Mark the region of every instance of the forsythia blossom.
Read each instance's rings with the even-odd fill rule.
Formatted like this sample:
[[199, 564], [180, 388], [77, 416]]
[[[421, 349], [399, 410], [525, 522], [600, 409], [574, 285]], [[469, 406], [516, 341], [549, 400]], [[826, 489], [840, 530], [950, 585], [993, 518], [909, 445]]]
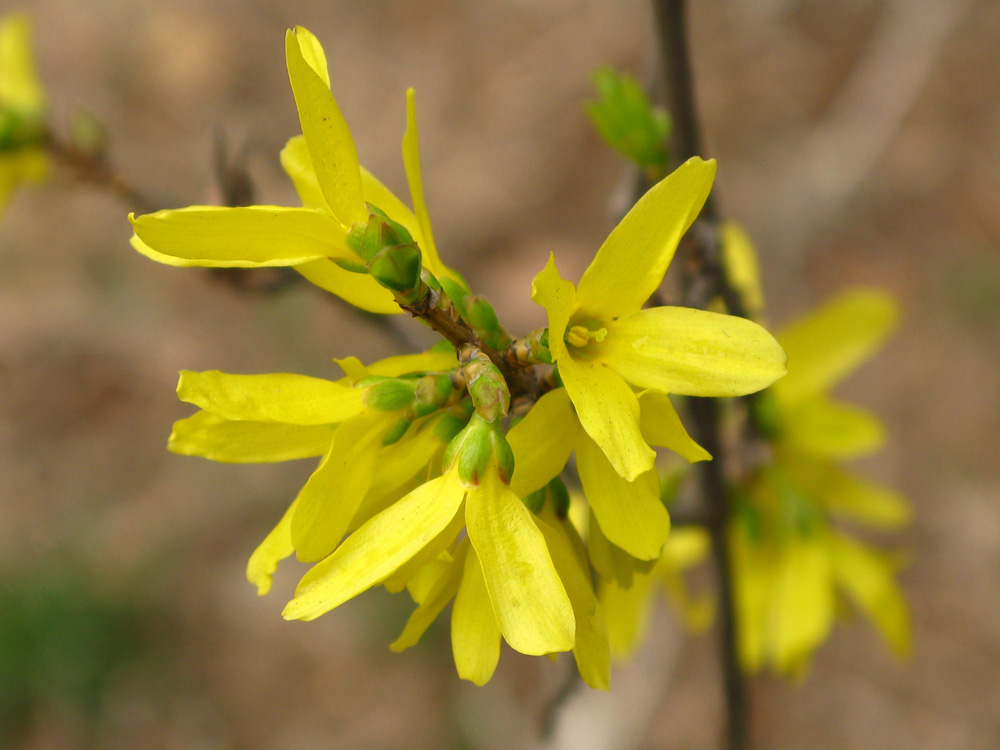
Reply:
[[19, 14], [11, 14], [0, 18], [0, 212], [4, 209], [15, 190], [23, 183], [41, 181], [48, 175], [49, 160], [42, 144], [45, 132], [43, 118], [45, 107], [45, 95], [37, 76], [31, 50], [30, 26], [27, 17]]
[[[605, 690], [609, 685], [610, 649], [604, 611], [592, 584], [591, 563], [598, 545], [647, 563], [658, 558], [670, 531], [651, 446], [670, 448], [692, 462], [711, 458], [687, 434], [667, 394], [726, 396], [749, 393], [768, 386], [784, 373], [785, 354], [775, 339], [756, 323], [715, 313], [668, 307], [641, 309], [661, 281], [678, 242], [706, 200], [715, 171], [715, 162], [693, 159], [650, 190], [611, 233], [577, 287], [559, 277], [552, 259], [534, 281], [533, 297], [548, 313], [549, 327], [515, 342], [500, 325], [492, 308], [438, 257], [423, 197], [412, 91], [408, 92], [403, 154], [413, 206], [412, 212], [358, 164], [354, 142], [332, 95], [324, 52], [313, 35], [300, 27], [286, 34], [286, 63], [303, 133], [290, 140], [280, 156], [304, 206], [193, 207], [131, 217], [135, 250], [174, 266], [293, 266], [309, 280], [365, 310], [382, 313], [405, 311], [429, 321], [449, 340], [424, 353], [390, 358], [366, 366], [354, 358], [339, 360], [346, 377], [335, 381], [288, 374], [182, 373], [177, 393], [202, 411], [176, 424], [169, 445], [175, 452], [237, 463], [319, 457], [318, 466], [279, 522], [249, 559], [248, 578], [267, 594], [278, 562], [292, 554], [312, 565], [282, 613], [289, 619], [313, 620], [375, 585], [409, 593], [417, 605], [394, 649], [411, 647], [450, 601], [453, 652], [459, 675], [481, 685], [492, 677], [502, 640], [521, 653], [538, 655], [572, 651], [586, 683]], [[567, 515], [567, 491], [559, 477], [573, 452], [591, 516], [587, 547]], [[532, 367], [555, 365], [543, 389]], [[519, 416], [507, 415], [513, 397]]]

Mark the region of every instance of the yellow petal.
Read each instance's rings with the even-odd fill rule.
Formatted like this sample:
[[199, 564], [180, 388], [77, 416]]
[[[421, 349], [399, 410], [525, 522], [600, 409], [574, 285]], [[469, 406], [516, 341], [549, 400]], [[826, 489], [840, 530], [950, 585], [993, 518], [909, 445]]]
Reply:
[[600, 359], [633, 385], [681, 395], [721, 397], [745, 395], [768, 386], [785, 373], [785, 355], [775, 339], [759, 325], [743, 318], [681, 307], [659, 307], [642, 310], [622, 318], [608, 326], [608, 335], [600, 345]]
[[804, 319], [784, 330], [778, 337], [789, 356], [789, 375], [776, 386], [776, 393], [784, 403], [790, 404], [827, 390], [873, 354], [896, 324], [899, 309], [892, 297], [883, 292], [872, 289], [858, 289], [843, 293], [820, 308]]
[[580, 428], [565, 388], [557, 388], [543, 395], [520, 422], [507, 433], [507, 440], [513, 452], [515, 461], [511, 489], [518, 495], [522, 497], [547, 485], [550, 481], [561, 473], [575, 445]]
[[402, 313], [391, 292], [377, 283], [371, 276], [347, 271], [328, 259], [320, 259], [294, 266], [295, 270], [315, 285], [343, 299], [350, 304], [371, 313], [382, 314], [398, 314]]
[[345, 230], [349, 229], [354, 223], [368, 219], [363, 199], [358, 159], [352, 136], [326, 81], [311, 67], [304, 54], [303, 47], [312, 55], [317, 45], [307, 40], [313, 36], [306, 31], [306, 43], [301, 42], [296, 28], [286, 33], [286, 62], [303, 134], [306, 140], [320, 188], [333, 214]]
[[175, 423], [168, 442], [169, 451], [182, 455], [201, 456], [215, 461], [231, 463], [260, 463], [277, 462], [323, 455], [329, 447], [334, 433], [329, 425], [306, 426], [261, 422], [227, 420], [205, 411], [200, 411], [194, 415]]
[[299, 560], [311, 562], [323, 559], [334, 551], [347, 531], [351, 521], [369, 489], [383, 434], [391, 422], [386, 416], [363, 414], [345, 421], [336, 429], [330, 449], [317, 469], [310, 477], [297, 496], [297, 508], [292, 523], [292, 540]]
[[423, 241], [420, 247], [423, 257], [423, 265], [436, 276], [454, 276], [441, 261], [434, 240], [429, 217], [424, 198], [418, 140], [418, 132], [415, 111], [415, 89], [409, 88], [406, 93], [407, 99], [407, 125], [402, 144], [403, 159], [415, 214]]
[[640, 422], [642, 435], [649, 444], [670, 449], [690, 462], [694, 462], [711, 459], [711, 455], [693, 440], [686, 431], [668, 395], [653, 391], [647, 391], [640, 395], [639, 400], [641, 416]]
[[201, 372], [181, 371], [177, 390], [179, 398], [225, 419], [234, 420], [276, 422], [301, 425], [313, 425], [339, 423], [362, 412], [363, 391], [330, 381], [296, 374], [281, 373], [254, 375], [238, 375], [212, 371]]
[[461, 584], [456, 595], [451, 617], [451, 639], [454, 658], [459, 677], [480, 686], [486, 684], [492, 676], [499, 661], [501, 632], [493, 611], [478, 557], [473, 548], [466, 557]]
[[577, 534], [570, 524], [551, 525], [535, 517], [535, 522], [544, 537], [553, 562], [572, 605], [576, 624], [576, 640], [573, 650], [580, 675], [589, 686], [596, 689], [608, 690], [610, 686], [610, 653], [607, 628], [603, 609], [598, 602], [594, 592], [589, 568], [583, 567], [574, 550], [577, 540], [569, 537]]
[[770, 623], [771, 650], [775, 668], [782, 673], [795, 672], [804, 657], [808, 657], [828, 636], [834, 620], [834, 596], [830, 555], [825, 539], [818, 534], [807, 538], [794, 536], [786, 540], [777, 568]]
[[586, 497], [607, 539], [631, 555], [642, 560], [652, 560], [659, 556], [670, 529], [669, 516], [660, 499], [658, 474], [654, 468], [640, 475], [632, 482], [623, 479], [614, 469], [596, 443], [583, 437], [577, 446], [577, 468]]
[[309, 151], [304, 136], [298, 135], [289, 139], [280, 153], [280, 161], [283, 168], [290, 178], [304, 207], [330, 211], [318, 182]]
[[578, 294], [580, 308], [605, 320], [637, 311], [660, 284], [680, 239], [699, 213], [710, 191], [716, 168], [715, 160], [704, 161], [694, 156], [648, 191], [632, 208], [605, 241], [579, 283]]
[[773, 556], [773, 545], [758, 545], [743, 526], [737, 525], [729, 533], [733, 575], [733, 591], [737, 617], [738, 654], [743, 669], [751, 673], [759, 671], [764, 665], [767, 655], [767, 642], [772, 595], [776, 579], [776, 571]]
[[470, 491], [466, 511], [466, 521], [469, 538], [479, 557], [497, 621], [508, 644], [521, 653], [536, 655], [570, 650], [574, 644], [575, 623], [572, 606], [555, 569], [541, 533], [534, 524], [530, 513], [508, 486], [501, 483], [495, 471], [487, 470], [482, 478], [482, 483]]
[[909, 615], [906, 602], [898, 586], [892, 565], [881, 556], [840, 534], [832, 534], [830, 539], [834, 577], [839, 585], [876, 626], [886, 643], [898, 657], [909, 656], [912, 647]]
[[247, 568], [247, 578], [249, 582], [257, 586], [259, 596], [264, 596], [270, 591], [272, 584], [272, 578], [279, 561], [288, 557], [294, 552], [291, 537], [291, 521], [296, 505], [294, 500], [277, 525], [254, 551], [249, 560]]
[[372, 375], [391, 377], [397, 377], [412, 372], [446, 372], [456, 367], [458, 363], [455, 348], [440, 341], [439, 344], [426, 351], [417, 354], [399, 355], [388, 357], [370, 364], [368, 368]]
[[877, 449], [883, 444], [885, 436], [881, 421], [868, 411], [849, 404], [832, 402], [821, 395], [800, 402], [783, 413], [781, 439], [796, 450], [834, 459], [844, 459], [864, 455]]
[[416, 644], [447, 604], [456, 594], [463, 576], [465, 560], [469, 546], [467, 538], [460, 542], [451, 561], [447, 565], [423, 600], [410, 616], [403, 631], [399, 637], [390, 647], [394, 652], [400, 652]]
[[345, 540], [333, 554], [313, 567], [301, 580], [294, 599], [285, 608], [282, 615], [287, 619], [312, 620], [384, 580], [435, 538], [455, 518], [466, 492], [459, 483], [455, 474], [449, 473], [424, 484], [370, 520]]
[[728, 281], [738, 293], [750, 317], [756, 319], [763, 311], [764, 303], [760, 277], [758, 258], [751, 239], [742, 227], [733, 222], [727, 222], [722, 225], [720, 232], [722, 259]]
[[903, 527], [912, 520], [912, 511], [906, 498], [890, 488], [858, 478], [828, 462], [810, 462], [799, 458], [794, 469], [796, 480], [832, 513], [876, 528], [893, 529]]
[[[161, 211], [137, 217], [129, 215], [135, 234], [141, 242], [133, 244], [133, 248], [157, 261], [160, 254], [174, 258], [169, 264], [179, 266], [242, 267], [291, 266], [320, 258], [333, 257], [355, 258], [346, 245], [344, 230], [339, 224], [323, 213], [311, 209], [268, 206], [236, 207], [193, 206], [188, 208]], [[147, 246], [153, 253], [143, 253]]]
[[298, 25], [294, 31], [303, 58], [314, 72], [318, 75], [328, 88], [330, 87], [330, 80], [325, 53], [317, 38], [308, 30]]
[[27, 14], [19, 12], [7, 14], [0, 20], [0, 109], [10, 109], [24, 115], [36, 115], [45, 107], [45, 96], [36, 73], [31, 34], [31, 22]]
[[605, 614], [610, 652], [619, 661], [632, 653], [645, 636], [648, 631], [652, 601], [652, 578], [648, 575], [636, 575], [631, 586], [623, 589], [613, 580], [601, 581], [600, 598]]
[[464, 516], [460, 511], [444, 529], [413, 556], [382, 582], [389, 592], [397, 593], [407, 586], [413, 578], [421, 569], [435, 560], [445, 551], [453, 545], [464, 524]]

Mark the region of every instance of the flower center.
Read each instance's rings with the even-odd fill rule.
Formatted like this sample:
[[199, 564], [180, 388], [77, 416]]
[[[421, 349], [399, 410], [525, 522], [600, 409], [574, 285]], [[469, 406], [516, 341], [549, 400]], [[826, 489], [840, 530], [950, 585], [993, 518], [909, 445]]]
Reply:
[[607, 329], [603, 327], [592, 329], [585, 325], [572, 325], [567, 330], [565, 334], [564, 339], [567, 345], [579, 349], [590, 348], [587, 346], [594, 342], [601, 343], [607, 335]]

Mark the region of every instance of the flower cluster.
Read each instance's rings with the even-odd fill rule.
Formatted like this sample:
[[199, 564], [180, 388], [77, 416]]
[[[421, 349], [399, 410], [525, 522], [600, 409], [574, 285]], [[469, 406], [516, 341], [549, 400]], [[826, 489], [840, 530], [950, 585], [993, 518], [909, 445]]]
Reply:
[[[324, 51], [310, 32], [298, 27], [286, 35], [286, 63], [302, 129], [280, 155], [303, 206], [193, 207], [131, 217], [134, 249], [155, 260], [175, 266], [291, 266], [313, 283], [363, 309], [386, 314], [404, 311], [425, 321], [447, 340], [427, 351], [364, 364], [350, 357], [338, 361], [346, 376], [334, 381], [289, 374], [182, 373], [177, 393], [201, 411], [175, 425], [169, 446], [176, 452], [232, 462], [261, 462], [320, 457], [318, 466], [279, 522], [250, 558], [248, 577], [264, 595], [279, 561], [293, 554], [312, 565], [282, 613], [289, 619], [313, 620], [375, 585], [409, 593], [417, 605], [393, 649], [411, 647], [452, 599], [451, 634], [458, 674], [480, 685], [489, 680], [498, 662], [501, 639], [521, 653], [538, 655], [572, 651], [586, 683], [607, 689], [610, 665], [608, 631], [590, 570], [617, 555], [652, 564], [662, 552], [671, 525], [661, 498], [654, 447], [669, 448], [692, 462], [711, 458], [687, 434], [668, 395], [731, 396], [760, 391], [785, 373], [785, 354], [775, 339], [756, 323], [726, 315], [677, 307], [642, 308], [660, 283], [679, 241], [708, 198], [716, 163], [693, 158], [648, 191], [604, 242], [577, 286], [561, 278], [552, 258], [534, 280], [531, 298], [547, 310], [548, 327], [515, 340], [501, 327], [491, 306], [439, 259], [423, 197], [413, 92], [408, 92], [403, 154], [413, 211], [359, 165], [352, 137], [331, 93]], [[573, 453], [590, 516], [585, 540], [568, 518], [568, 492], [561, 478]]]
[[[751, 673], [766, 667], [793, 677], [803, 674], [815, 649], [828, 638], [837, 614], [856, 608], [871, 620], [895, 655], [905, 656], [911, 647], [907, 606], [895, 578], [898, 562], [850, 532], [851, 526], [883, 530], [898, 529], [910, 520], [908, 501], [890, 489], [858, 478], [840, 466], [840, 462], [876, 451], [884, 440], [884, 428], [875, 416], [856, 406], [831, 400], [829, 390], [875, 352], [895, 324], [898, 309], [890, 296], [871, 288], [846, 291], [776, 336], [789, 357], [789, 374], [754, 398], [752, 419], [769, 447], [770, 458], [740, 484], [734, 485], [728, 528], [737, 622], [737, 646], [742, 668]], [[701, 629], [711, 614], [711, 602], [689, 595], [681, 573], [708, 555], [708, 536], [702, 528], [686, 528], [672, 534], [658, 563], [646, 570], [627, 560], [602, 576], [599, 598], [605, 609], [613, 654], [629, 655], [642, 637], [653, 592], [664, 588], [690, 629]], [[722, 230], [727, 277], [756, 315], [763, 309], [756, 258], [748, 237], [734, 224]]]
[[11, 14], [0, 19], [0, 212], [4, 209], [13, 193], [21, 184], [42, 181], [49, 173], [49, 160], [43, 146], [45, 131], [43, 120], [45, 109], [45, 96], [36, 74], [31, 48], [30, 23], [25, 15]]

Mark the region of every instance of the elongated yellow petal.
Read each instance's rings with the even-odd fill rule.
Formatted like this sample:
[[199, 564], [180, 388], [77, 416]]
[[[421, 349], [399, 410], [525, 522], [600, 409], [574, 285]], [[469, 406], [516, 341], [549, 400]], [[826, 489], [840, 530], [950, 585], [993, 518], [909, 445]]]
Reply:
[[345, 540], [334, 554], [314, 566], [301, 580], [294, 599], [285, 608], [282, 615], [287, 619], [312, 620], [384, 580], [437, 536], [455, 518], [466, 492], [453, 472], [424, 484], [370, 520]]
[[195, 372], [181, 371], [177, 391], [180, 400], [193, 404], [224, 419], [234, 420], [276, 422], [301, 425], [313, 425], [339, 423], [362, 412], [362, 390], [318, 378], [286, 373], [251, 375], [228, 374], [217, 371]]
[[906, 602], [898, 586], [892, 565], [876, 553], [840, 534], [832, 533], [829, 539], [833, 565], [833, 574], [838, 584], [874, 624], [889, 647], [897, 656], [906, 657], [912, 650], [910, 623]]
[[737, 645], [741, 666], [752, 674], [762, 669], [768, 656], [768, 634], [772, 595], [776, 580], [776, 571], [772, 545], [758, 545], [743, 526], [737, 525], [730, 529], [729, 538], [732, 555], [733, 587], [737, 618]]
[[289, 176], [304, 207], [331, 211], [319, 185], [305, 138], [301, 134], [290, 138], [280, 153], [280, 162], [285, 172]]
[[455, 663], [459, 677], [470, 681], [479, 686], [486, 684], [492, 676], [499, 661], [501, 633], [490, 600], [480, 563], [473, 548], [466, 557], [461, 584], [456, 595], [451, 617], [451, 640]]
[[640, 395], [639, 400], [641, 416], [640, 422], [642, 435], [649, 444], [670, 449], [690, 462], [694, 462], [711, 459], [711, 455], [693, 440], [686, 431], [668, 395], [653, 391], [647, 391]]
[[632, 208], [604, 242], [578, 285], [579, 308], [606, 321], [638, 310], [660, 284], [680, 240], [700, 211], [710, 191], [716, 170], [715, 160], [690, 159], [648, 191]]
[[420, 569], [437, 559], [441, 553], [452, 546], [464, 525], [464, 515], [460, 511], [445, 528], [407, 561], [382, 582], [389, 592], [397, 593], [407, 586]]
[[647, 575], [636, 575], [631, 586], [623, 589], [615, 580], [601, 581], [600, 598], [605, 615], [610, 652], [616, 660], [625, 658], [632, 653], [645, 636], [648, 631], [652, 601], [652, 578]]
[[327, 215], [311, 209], [268, 206], [236, 207], [193, 206], [187, 208], [161, 211], [137, 217], [130, 213], [129, 219], [141, 244], [133, 243], [133, 247], [141, 253], [146, 246], [154, 252], [147, 256], [159, 261], [158, 254], [175, 258], [171, 265], [186, 266], [239, 267], [293, 266], [320, 258], [333, 257], [354, 258], [347, 246], [343, 228]]
[[590, 561], [599, 578], [604, 581], [613, 581], [620, 587], [624, 589], [630, 588], [633, 584], [633, 577], [637, 571], [638, 563], [647, 561], [640, 561], [609, 541], [602, 530], [592, 508], [588, 508], [587, 519], [587, 553]]
[[0, 20], [0, 109], [12, 109], [23, 115], [36, 115], [45, 107], [45, 95], [36, 73], [31, 34], [31, 22], [27, 13], [9, 13]]
[[577, 468], [586, 497], [607, 539], [639, 560], [652, 560], [659, 556], [670, 529], [669, 516], [659, 497], [659, 479], [655, 468], [640, 475], [633, 481], [627, 481], [616, 472], [599, 446], [589, 438], [581, 438], [577, 447]]
[[825, 539], [817, 534], [808, 538], [792, 537], [786, 541], [779, 561], [773, 595], [769, 637], [775, 669], [786, 674], [796, 671], [813, 650], [824, 641], [833, 625], [835, 603], [830, 556]]
[[328, 88], [330, 87], [330, 80], [325, 52], [317, 38], [308, 30], [298, 25], [294, 30], [303, 58], [314, 72], [318, 75]]
[[570, 524], [552, 525], [535, 517], [535, 522], [544, 537], [553, 562], [572, 605], [576, 624], [576, 639], [573, 651], [580, 675], [589, 686], [596, 689], [606, 690], [610, 689], [610, 653], [607, 628], [603, 610], [596, 597], [591, 580], [590, 570], [581, 564], [574, 550], [575, 541], [568, 536], [577, 534]]
[[324, 455], [330, 444], [335, 431], [328, 425], [304, 426], [265, 422], [235, 421], [225, 419], [204, 411], [200, 411], [194, 415], [175, 423], [168, 442], [169, 451], [182, 455], [201, 456], [215, 461], [231, 463], [262, 463], [277, 462]]
[[787, 328], [778, 336], [789, 357], [789, 375], [776, 386], [776, 393], [783, 403], [791, 404], [828, 389], [873, 354], [896, 324], [898, 317], [898, 307], [892, 297], [881, 291], [872, 289], [857, 289], [842, 294], [822, 306], [806, 318]]
[[415, 112], [415, 89], [409, 88], [406, 93], [407, 101], [407, 125], [402, 144], [403, 159], [415, 214], [423, 241], [420, 246], [423, 256], [423, 265], [436, 276], [454, 276], [442, 262], [438, 254], [424, 197], [419, 151], [417, 122]]
[[391, 292], [377, 283], [371, 276], [347, 271], [328, 259], [321, 259], [294, 266], [295, 270], [315, 285], [337, 296], [354, 306], [372, 313], [381, 314], [398, 314], [402, 313]]
[[883, 444], [885, 436], [881, 422], [869, 411], [849, 404], [832, 402], [821, 395], [801, 402], [783, 413], [781, 439], [796, 450], [834, 459], [844, 459], [864, 455], [877, 449]]
[[906, 498], [892, 489], [860, 478], [840, 468], [830, 461], [816, 460], [802, 454], [792, 455], [792, 461], [786, 462], [787, 470], [794, 474], [795, 480], [807, 493], [834, 515], [853, 520], [875, 528], [894, 529], [907, 525], [912, 519], [912, 511]]
[[522, 421], [509, 431], [506, 437], [513, 452], [515, 461], [511, 489], [521, 497], [541, 488], [561, 473], [575, 445], [580, 428], [567, 392], [563, 387], [548, 392], [539, 399]]
[[[296, 29], [286, 33], [286, 62], [303, 134], [306, 140], [320, 188], [333, 214], [345, 230], [355, 223], [367, 219], [362, 192], [358, 158], [352, 136], [326, 81], [311, 67], [303, 52], [304, 45], [311, 56], [316, 52], [312, 41], [301, 42]], [[313, 36], [307, 33], [307, 40]]]
[[291, 538], [291, 521], [296, 505], [294, 500], [279, 522], [252, 554], [249, 560], [247, 568], [247, 578], [249, 582], [257, 586], [257, 592], [260, 597], [265, 595], [271, 590], [273, 574], [276, 570], [278, 562], [290, 556], [294, 551]]
[[447, 345], [443, 341], [427, 351], [416, 354], [400, 355], [384, 358], [367, 366], [372, 375], [395, 377], [411, 372], [446, 372], [456, 367], [458, 363], [454, 347]]
[[394, 652], [400, 652], [416, 644], [447, 604], [456, 594], [462, 580], [465, 560], [469, 546], [467, 538], [462, 540], [456, 548], [454, 557], [441, 574], [423, 600], [410, 616], [403, 631], [399, 637], [390, 647]]
[[600, 344], [600, 360], [635, 386], [684, 395], [723, 397], [749, 394], [768, 386], [785, 373], [785, 355], [778, 343], [765, 329], [746, 319], [699, 310], [677, 307], [659, 307], [639, 311], [622, 318], [608, 326], [607, 338]]
[[323, 559], [334, 551], [347, 531], [351, 521], [369, 489], [383, 434], [391, 422], [385, 415], [362, 414], [346, 421], [337, 428], [330, 449], [317, 469], [310, 477], [297, 496], [297, 509], [292, 521], [292, 540], [299, 560], [311, 562]]
[[555, 569], [541, 533], [534, 524], [530, 513], [508, 486], [501, 483], [495, 470], [486, 470], [479, 487], [470, 490], [466, 511], [466, 521], [469, 538], [480, 560], [495, 615], [505, 639], [511, 647], [522, 653], [536, 655], [570, 650], [574, 644], [575, 622], [571, 603]]
[[741, 226], [733, 222], [725, 222], [720, 229], [720, 237], [723, 263], [728, 281], [738, 293], [750, 317], [756, 320], [763, 311], [764, 302], [761, 284], [758, 258], [750, 237]]

